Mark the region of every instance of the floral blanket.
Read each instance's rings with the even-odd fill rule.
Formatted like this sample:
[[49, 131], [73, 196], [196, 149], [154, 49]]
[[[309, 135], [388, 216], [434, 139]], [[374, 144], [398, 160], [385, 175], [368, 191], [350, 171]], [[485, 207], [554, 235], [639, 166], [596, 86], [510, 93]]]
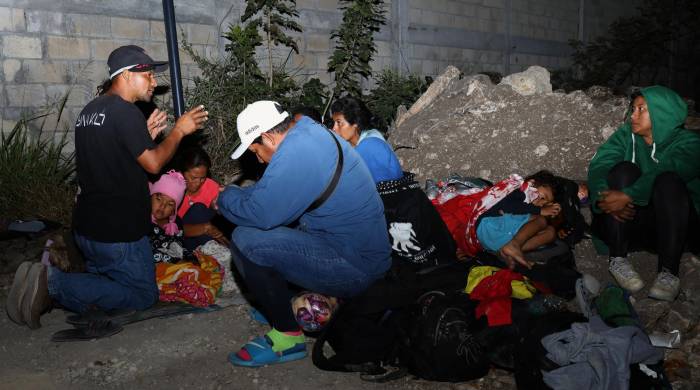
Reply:
[[181, 302], [188, 303], [194, 306], [203, 307], [213, 304], [221, 287], [224, 274], [224, 269], [214, 257], [195, 251], [194, 253], [198, 260], [199, 266], [189, 262], [182, 262], [175, 264], [160, 262], [156, 264], [156, 279], [159, 291], [159, 300], [169, 302]]

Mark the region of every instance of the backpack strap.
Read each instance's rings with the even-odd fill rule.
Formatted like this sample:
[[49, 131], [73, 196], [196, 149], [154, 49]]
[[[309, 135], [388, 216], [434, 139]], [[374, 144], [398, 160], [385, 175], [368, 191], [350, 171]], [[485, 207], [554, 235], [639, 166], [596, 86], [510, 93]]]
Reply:
[[[318, 368], [325, 371], [351, 372], [345, 365], [337, 361], [334, 356], [330, 359], [325, 356], [323, 350], [324, 346], [327, 342], [327, 331], [323, 331], [314, 343], [312, 351], [312, 363]], [[326, 325], [330, 327], [330, 324]]]
[[338, 141], [331, 131], [324, 127], [334, 140], [337, 147], [338, 152], [338, 156], [337, 160], [336, 167], [334, 174], [327, 186], [321, 195], [309, 206], [305, 212], [306, 213], [310, 212], [316, 209], [324, 203], [332, 193], [336, 187], [340, 177], [342, 171], [344, 159], [342, 149]]
[[314, 365], [318, 368], [325, 371], [348, 372], [359, 372], [363, 374], [380, 376], [388, 371], [374, 362], [369, 362], [358, 364], [349, 363], [340, 355], [336, 354], [327, 359], [323, 350], [328, 340], [329, 333], [334, 331], [334, 324], [344, 308], [342, 306], [331, 318], [329, 322], [315, 341], [312, 350], [311, 358]]

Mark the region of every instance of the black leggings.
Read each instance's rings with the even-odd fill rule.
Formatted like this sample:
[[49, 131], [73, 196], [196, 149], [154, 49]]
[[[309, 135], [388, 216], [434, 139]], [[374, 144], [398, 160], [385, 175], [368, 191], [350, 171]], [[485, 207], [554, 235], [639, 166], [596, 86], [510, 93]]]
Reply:
[[[654, 182], [648, 206], [635, 206], [636, 214], [632, 220], [622, 223], [608, 214], [593, 213], [593, 230], [608, 245], [611, 257], [626, 257], [629, 251], [644, 250], [659, 254], [658, 271], [664, 270], [678, 276], [680, 258], [688, 243], [696, 246], [699, 230], [698, 216], [685, 183], [675, 172], [665, 172], [658, 175]], [[638, 166], [630, 162], [621, 162], [614, 166], [608, 174], [607, 180], [610, 190], [621, 190], [633, 184], [642, 174]]]
[[231, 250], [234, 263], [243, 276], [247, 287], [255, 298], [257, 305], [261, 312], [268, 320], [271, 326], [281, 332], [296, 331], [300, 328], [293, 314], [290, 303], [294, 293], [290, 288], [286, 279], [278, 272], [272, 268], [259, 265], [249, 260], [236, 246], [232, 240], [231, 245]]

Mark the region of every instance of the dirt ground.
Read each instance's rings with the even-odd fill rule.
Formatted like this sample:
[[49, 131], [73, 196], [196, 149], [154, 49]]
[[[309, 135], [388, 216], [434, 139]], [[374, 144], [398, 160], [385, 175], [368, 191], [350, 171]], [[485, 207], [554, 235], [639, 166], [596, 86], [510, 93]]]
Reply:
[[[237, 349], [254, 336], [264, 333], [267, 329], [249, 319], [247, 304], [232, 305], [217, 312], [184, 315], [172, 318], [154, 319], [127, 325], [122, 332], [108, 338], [83, 342], [56, 343], [49, 341], [52, 333], [71, 327], [64, 322], [67, 312], [55, 310], [42, 316], [42, 328], [34, 330], [16, 325], [6, 317], [4, 305], [11, 281], [12, 274], [0, 275], [0, 300], [2, 307], [0, 318], [0, 389], [142, 389], [305, 389], [312, 388], [359, 389], [449, 389], [514, 388], [514, 381], [505, 371], [493, 370], [487, 378], [463, 384], [442, 384], [404, 378], [388, 384], [378, 384], [362, 381], [358, 374], [330, 373], [316, 369], [309, 358], [286, 364], [254, 369], [234, 367], [227, 360], [228, 353]], [[308, 339], [308, 351], [312, 345], [313, 339]]]
[[[236, 304], [217, 312], [184, 315], [172, 318], [154, 319], [128, 325], [122, 332], [106, 339], [66, 343], [54, 343], [49, 340], [52, 333], [69, 327], [64, 321], [66, 313], [59, 309], [42, 316], [43, 327], [33, 331], [10, 322], [4, 314], [0, 315], [0, 389], [224, 389], [306, 389], [310, 388], [359, 389], [394, 389], [439, 390], [516, 389], [511, 375], [502, 370], [492, 369], [488, 376], [479, 380], [457, 384], [437, 383], [405, 378], [384, 385], [362, 381], [356, 373], [329, 373], [316, 369], [309, 358], [286, 364], [255, 369], [237, 368], [228, 363], [226, 356], [254, 336], [264, 333], [266, 329], [248, 318], [248, 304]], [[584, 242], [577, 247], [577, 260], [580, 271], [592, 273], [604, 282], [612, 281], [605, 268], [604, 257], [596, 256], [589, 240]], [[649, 254], [635, 254], [633, 260], [649, 285], [654, 273], [654, 262]], [[0, 302], [4, 313], [4, 305], [13, 274], [1, 274], [0, 279]], [[682, 386], [676, 388], [694, 388], [692, 382], [684, 381]], [[638, 294], [640, 299], [645, 296], [643, 291]], [[309, 339], [309, 351], [313, 340]]]
[[439, 384], [405, 378], [389, 384], [378, 384], [362, 381], [357, 374], [331, 373], [320, 371], [312, 365], [310, 358], [286, 364], [255, 369], [237, 368], [228, 363], [227, 355], [255, 335], [263, 333], [267, 330], [248, 319], [246, 305], [228, 307], [218, 312], [149, 320], [129, 325], [120, 333], [109, 338], [90, 341], [66, 343], [53, 343], [49, 340], [52, 333], [68, 327], [64, 322], [65, 312], [57, 310], [42, 317], [43, 327], [33, 331], [10, 322], [4, 314], [0, 319], [0, 378], [0, 389], [148, 389], [297, 389], [320, 388], [351, 389], [480, 389], [482, 384], [491, 383], [496, 387], [487, 386], [482, 388], [514, 388], [513, 382], [505, 372], [500, 372], [501, 379], [495, 378], [499, 370], [494, 370], [492, 380], [483, 379], [470, 384]]

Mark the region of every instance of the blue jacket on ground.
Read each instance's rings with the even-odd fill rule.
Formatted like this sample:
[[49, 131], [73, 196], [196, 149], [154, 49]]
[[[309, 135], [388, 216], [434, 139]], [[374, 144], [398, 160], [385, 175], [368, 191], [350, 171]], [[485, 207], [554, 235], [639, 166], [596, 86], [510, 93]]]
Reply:
[[[218, 206], [223, 216], [239, 226], [246, 226], [266, 230], [290, 224], [299, 219], [299, 229], [323, 238], [349, 262], [370, 276], [382, 275], [390, 266], [390, 247], [382, 203], [368, 169], [350, 144], [307, 117], [303, 117], [288, 133], [273, 156], [261, 179], [254, 186], [243, 188], [232, 185], [219, 195]], [[344, 157], [342, 173], [335, 190], [320, 207], [307, 213], [307, 209], [327, 187], [334, 173], [337, 162], [337, 146], [331, 137], [335, 137], [341, 145]]]

